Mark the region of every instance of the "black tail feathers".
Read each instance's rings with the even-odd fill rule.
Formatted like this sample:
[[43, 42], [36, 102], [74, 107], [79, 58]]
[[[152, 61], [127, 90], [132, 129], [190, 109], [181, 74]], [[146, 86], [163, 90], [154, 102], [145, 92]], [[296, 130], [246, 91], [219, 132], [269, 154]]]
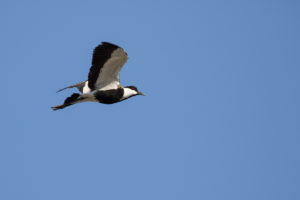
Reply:
[[78, 97], [81, 95], [77, 93], [73, 93], [70, 97], [66, 98], [66, 100], [65, 100], [63, 105], [59, 105], [51, 107], [54, 111], [60, 109], [62, 109], [75, 103], [78, 98]]
[[73, 93], [70, 97], [66, 98], [66, 101], [65, 99], [64, 104], [70, 104], [76, 100], [77, 100], [77, 98], [81, 95], [77, 93]]

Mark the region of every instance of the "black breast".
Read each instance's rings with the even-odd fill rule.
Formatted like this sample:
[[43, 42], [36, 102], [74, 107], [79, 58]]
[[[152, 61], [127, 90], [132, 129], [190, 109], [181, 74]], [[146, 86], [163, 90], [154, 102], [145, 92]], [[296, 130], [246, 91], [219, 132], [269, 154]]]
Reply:
[[123, 96], [124, 92], [123, 88], [118, 88], [120, 89], [115, 89], [103, 91], [99, 91], [95, 92], [94, 96], [100, 103], [107, 104], [112, 104], [120, 101], [120, 100]]

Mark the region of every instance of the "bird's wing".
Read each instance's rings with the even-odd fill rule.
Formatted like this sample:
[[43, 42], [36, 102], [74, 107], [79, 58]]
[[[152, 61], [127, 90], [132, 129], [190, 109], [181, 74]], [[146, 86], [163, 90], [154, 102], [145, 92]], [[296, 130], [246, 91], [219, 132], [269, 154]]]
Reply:
[[61, 89], [56, 92], [60, 92], [66, 89], [70, 88], [77, 87], [80, 92], [83, 93], [83, 89], [87, 81], [82, 81], [82, 82], [69, 86]]
[[92, 61], [92, 65], [89, 72], [88, 79], [88, 85], [91, 90], [100, 89], [106, 89], [104, 90], [113, 89], [117, 89], [120, 85], [119, 75], [121, 70], [123, 66], [126, 62], [128, 58], [127, 53], [121, 48], [116, 45], [107, 42], [103, 42], [94, 49]]

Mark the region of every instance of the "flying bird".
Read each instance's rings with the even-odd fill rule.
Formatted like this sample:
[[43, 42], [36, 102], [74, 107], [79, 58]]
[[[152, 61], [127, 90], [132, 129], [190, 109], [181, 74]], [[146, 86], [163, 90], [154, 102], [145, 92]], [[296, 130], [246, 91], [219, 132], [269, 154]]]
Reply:
[[138, 91], [138, 89], [134, 86], [130, 86], [122, 87], [120, 83], [119, 75], [122, 68], [128, 59], [127, 53], [120, 47], [114, 44], [106, 42], [103, 42], [95, 48], [93, 52], [92, 61], [92, 65], [89, 72], [87, 81], [83, 81], [79, 83], [69, 86], [59, 90], [59, 92], [68, 88], [72, 88], [76, 87], [81, 93], [74, 93], [69, 97], [65, 99], [64, 104], [53, 106], [52, 109], [55, 110], [62, 109], [69, 106], [73, 105], [77, 103], [88, 102], [97, 102], [105, 104], [111, 104], [116, 103], [137, 95], [144, 95], [143, 93]]

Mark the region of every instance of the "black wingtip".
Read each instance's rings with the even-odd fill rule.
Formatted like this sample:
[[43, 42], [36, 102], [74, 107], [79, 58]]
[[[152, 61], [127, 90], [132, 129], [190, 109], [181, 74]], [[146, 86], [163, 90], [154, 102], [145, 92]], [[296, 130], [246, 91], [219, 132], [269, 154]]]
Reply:
[[109, 42], [104, 41], [100, 44], [102, 45], [109, 46], [111, 46], [115, 48], [121, 48], [117, 45]]
[[66, 87], [67, 88], [63, 88], [55, 92], [58, 93], [68, 88]]

